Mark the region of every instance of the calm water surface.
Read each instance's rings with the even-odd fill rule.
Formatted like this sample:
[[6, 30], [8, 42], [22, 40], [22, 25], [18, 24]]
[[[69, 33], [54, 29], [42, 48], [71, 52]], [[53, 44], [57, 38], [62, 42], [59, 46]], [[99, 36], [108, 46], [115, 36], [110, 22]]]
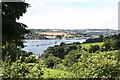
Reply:
[[32, 53], [37, 55], [40, 54], [41, 56], [42, 52], [43, 54], [45, 50], [50, 46], [60, 45], [62, 41], [63, 42], [67, 44], [69, 44], [75, 42], [80, 42], [81, 43], [85, 41], [85, 39], [82, 39], [78, 40], [43, 40], [45, 41], [39, 40], [28, 40], [23, 44], [27, 47], [25, 47], [21, 50], [24, 50], [28, 52], [34, 52]]

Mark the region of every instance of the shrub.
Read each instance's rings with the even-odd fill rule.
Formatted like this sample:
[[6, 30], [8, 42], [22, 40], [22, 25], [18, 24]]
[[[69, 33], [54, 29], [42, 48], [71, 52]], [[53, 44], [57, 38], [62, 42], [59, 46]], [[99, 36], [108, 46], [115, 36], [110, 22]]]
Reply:
[[30, 57], [25, 57], [24, 62], [29, 63], [33, 63], [37, 62], [37, 58], [36, 60], [35, 56], [28, 56]]
[[118, 50], [120, 50], [120, 40], [114, 40], [112, 43], [112, 45], [113, 49]]
[[61, 63], [59, 64], [58, 64], [53, 68], [65, 71], [69, 70], [68, 69], [68, 67], [67, 67]]
[[99, 51], [100, 47], [97, 45], [90, 45], [89, 52], [92, 53], [96, 53], [94, 52]]
[[111, 50], [112, 46], [112, 42], [111, 44], [112, 41], [110, 40], [106, 40], [108, 41], [105, 41], [102, 47], [102, 51], [107, 51]]
[[118, 51], [113, 51], [115, 52], [104, 52], [96, 53], [86, 54], [82, 54], [81, 57], [78, 62], [73, 64], [72, 67], [72, 71], [76, 74], [77, 78], [117, 78], [119, 77], [119, 73], [120, 71], [118, 65], [119, 65], [118, 58]]
[[81, 54], [82, 53], [74, 53], [74, 51], [70, 52], [72, 53], [67, 54], [63, 60], [62, 59], [62, 63], [66, 66], [69, 67], [76, 62], [78, 62], [76, 61], [80, 58]]
[[56, 57], [51, 54], [49, 57], [44, 60], [45, 65], [49, 68], [53, 68], [55, 65], [60, 63], [61, 61], [61, 59], [57, 57]]
[[[40, 64], [38, 65], [36, 64], [28, 66], [30, 65], [27, 65], [27, 63], [20, 61], [22, 60], [17, 60], [16, 62], [10, 63], [10, 60], [8, 59], [6, 59], [5, 62], [2, 63], [2, 67], [0, 73], [2, 70], [3, 74], [0, 76], [4, 79], [12, 79], [27, 78], [39, 78], [37, 77], [41, 78], [41, 76], [42, 76], [44, 72], [43, 73], [42, 68]], [[37, 69], [32, 69], [35, 68]]]

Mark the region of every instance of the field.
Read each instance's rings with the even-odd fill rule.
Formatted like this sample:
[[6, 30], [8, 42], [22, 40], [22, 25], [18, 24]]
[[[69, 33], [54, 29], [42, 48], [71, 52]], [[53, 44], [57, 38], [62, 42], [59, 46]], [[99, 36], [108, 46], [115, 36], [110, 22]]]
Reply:
[[[43, 76], [41, 77], [46, 78], [52, 77], [50, 78], [55, 78], [56, 75], [58, 77], [56, 78], [62, 78], [60, 77], [64, 78], [68, 78], [66, 77], [74, 75], [73, 73], [65, 71], [53, 69], [45, 68], [45, 71], [43, 72], [45, 72]], [[59, 77], [58, 76], [59, 74]]]
[[49, 35], [57, 36], [55, 35], [64, 35], [64, 33], [56, 32], [36, 32], [36, 34], [40, 34]]
[[88, 49], [90, 48], [90, 45], [97, 45], [102, 46], [104, 42], [99, 42], [95, 43], [85, 43], [81, 44], [82, 47]]

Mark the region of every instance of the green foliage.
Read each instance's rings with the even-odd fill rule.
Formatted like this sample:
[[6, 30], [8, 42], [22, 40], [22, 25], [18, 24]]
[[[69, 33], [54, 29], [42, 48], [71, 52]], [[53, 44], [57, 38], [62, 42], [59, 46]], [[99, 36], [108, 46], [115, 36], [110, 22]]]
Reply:
[[86, 54], [82, 54], [80, 60], [79, 58], [79, 62], [75, 63], [72, 67], [73, 72], [76, 74], [76, 77], [81, 78], [117, 78], [119, 75], [118, 74], [120, 70], [116, 67], [118, 67], [118, 51], [114, 51], [116, 52], [104, 52], [96, 53]]
[[62, 59], [64, 59], [65, 55], [67, 55], [70, 51], [79, 49], [80, 48], [82, 47], [80, 46], [69, 45], [69, 46], [63, 43], [59, 46], [51, 47], [46, 48], [48, 49], [46, 50], [45, 50], [42, 56], [45, 58], [46, 58], [51, 54]]
[[91, 45], [89, 49], [90, 54], [91, 53], [95, 53], [95, 52], [100, 50], [100, 47], [97, 45]]
[[102, 51], [108, 51], [112, 49], [112, 43], [111, 42], [113, 41], [109, 40], [106, 40], [103, 45], [102, 48], [103, 46]]
[[71, 51], [70, 53], [66, 55], [64, 59], [62, 60], [62, 64], [63, 64], [68, 67], [72, 66], [75, 62], [77, 62], [81, 55], [81, 53], [79, 53], [76, 51]]
[[37, 61], [35, 57], [36, 56], [28, 56], [30, 57], [25, 57], [24, 62], [29, 63], [36, 63]]
[[56, 38], [62, 39], [64, 35], [57, 35]]
[[120, 34], [113, 34], [115, 35], [105, 36], [105, 37], [102, 35], [99, 36], [99, 38], [93, 38], [95, 39], [91, 38], [87, 39], [85, 43], [89, 43], [102, 42], [110, 39], [115, 40], [120, 40]]
[[80, 45], [82, 43], [78, 42], [74, 42], [73, 44]]
[[[18, 48], [23, 48], [24, 46], [22, 40], [25, 39], [24, 35], [30, 32], [27, 29], [26, 31], [27, 26], [25, 24], [17, 22], [16, 20], [17, 20], [28, 10], [26, 10], [29, 6], [30, 5], [26, 3], [21, 0], [21, 2], [2, 2], [2, 42], [3, 50], [2, 52], [3, 56], [2, 56], [4, 60], [5, 55], [11, 56], [11, 58], [15, 57], [19, 54], [16, 54], [20, 52], [18, 52]], [[14, 61], [16, 60], [10, 59]]]
[[64, 46], [67, 45], [63, 42], [61, 42], [60, 46]]
[[[2, 72], [1, 78], [2, 77], [4, 79], [11, 79], [26, 78], [38, 78], [39, 77], [40, 78], [43, 74], [43, 73], [42, 69], [41, 64], [30, 65], [26, 65], [28, 64], [24, 62], [21, 62], [21, 60], [17, 60], [16, 62], [10, 63], [10, 59], [7, 59], [6, 61], [2, 63], [2, 68], [0, 69]], [[34, 66], [36, 69], [33, 70]]]
[[81, 48], [85, 51], [89, 51], [85, 48]]
[[54, 67], [61, 62], [61, 59], [57, 57], [56, 57], [51, 54], [49, 57], [44, 60], [45, 65], [49, 68], [53, 68]]
[[21, 50], [16, 48], [15, 44], [13, 43], [10, 44], [6, 43], [7, 44], [3, 46], [2, 50], [3, 54], [2, 52], [3, 60], [7, 59], [5, 57], [5, 56], [9, 56], [11, 59], [11, 61], [16, 61], [16, 56], [17, 58], [18, 54]]
[[23, 63], [19, 63], [19, 61], [18, 61], [14, 63], [13, 62], [10, 66], [8, 63], [4, 63], [3, 66], [3, 78], [20, 78], [21, 77], [22, 78], [26, 76], [27, 74], [28, 76], [29, 71], [29, 67], [25, 65], [27, 64]]
[[2, 52], [3, 60], [4, 61], [6, 59], [5, 56], [9, 56], [11, 59], [11, 61], [17, 61], [15, 60], [21, 56], [29, 56], [31, 54], [24, 51], [20, 50], [22, 49], [16, 48], [16, 47], [15, 43], [7, 43], [6, 41], [6, 45], [2, 46], [2, 50], [3, 54]]
[[68, 71], [70, 69], [66, 66], [62, 64], [64, 63], [59, 63], [61, 64], [57, 64], [54, 68], [59, 70]]
[[26, 3], [21, 0], [21, 2], [17, 3], [19, 2], [9, 2], [11, 3], [6, 2], [2, 2], [2, 15], [3, 19], [11, 20], [15, 20], [21, 18], [19, 17], [24, 15], [23, 14], [27, 11], [26, 8], [29, 7], [29, 4]]
[[2, 33], [3, 39], [2, 37], [3, 44], [1, 45], [5, 45], [7, 41], [8, 42], [10, 43], [12, 42], [16, 44], [16, 46], [20, 46], [23, 47], [21, 39], [24, 39], [24, 34], [28, 33], [30, 31], [28, 31], [24, 28], [28, 27], [26, 25], [22, 23], [17, 22], [15, 21], [21, 17], [19, 16], [24, 16], [22, 15], [26, 12], [26, 8], [30, 7], [28, 6], [30, 5], [24, 2], [18, 2], [20, 3], [16, 2], [8, 2], [10, 3], [6, 2], [2, 2], [2, 25], [3, 23], [2, 28]]
[[116, 40], [120, 40], [120, 32], [119, 34], [109, 35], [110, 36], [105, 36], [105, 40], [111, 39]]
[[113, 49], [118, 50], [120, 50], [120, 40], [114, 40], [112, 43], [112, 45]]
[[46, 79], [46, 78], [50, 78], [48, 79], [52, 78], [53, 80], [56, 79], [54, 80], [58, 79], [62, 80], [62, 77], [64, 79], [68, 78], [66, 79], [73, 78], [74, 78], [75, 74], [74, 76], [74, 73], [66, 71], [53, 69], [45, 68], [44, 73], [44, 75], [42, 77]]
[[87, 39], [86, 42], [83, 43], [92, 43], [99, 42], [103, 42], [103, 40], [104, 42], [103, 37], [100, 36], [99, 38], [93, 38], [95, 39], [91, 38]]
[[46, 50], [45, 51], [43, 55], [46, 59], [50, 54], [51, 54], [55, 56], [60, 58], [64, 58], [64, 56], [66, 53], [64, 51], [64, 47], [50, 47]]
[[[118, 78], [119, 74], [118, 76], [120, 70], [119, 69], [120, 66], [118, 65], [120, 64], [119, 60], [118, 51], [106, 51], [110, 49], [108, 48], [113, 48], [113, 45], [110, 43], [114, 43], [115, 40], [111, 40], [113, 41], [106, 41], [105, 43], [101, 42], [103, 43], [92, 43], [92, 46], [89, 45], [91, 45], [90, 43], [86, 44], [75, 44], [76, 43], [72, 44], [62, 44], [62, 45], [48, 48], [48, 51], [49, 53], [47, 58], [46, 56], [46, 60], [49, 56], [49, 59], [52, 61], [45, 61], [48, 62], [55, 62], [53, 63], [58, 62], [56, 63], [58, 64], [53, 67], [56, 69], [67, 71], [71, 71], [76, 74], [74, 75], [76, 76], [72, 76], [70, 77], [79, 78]], [[61, 58], [61, 61], [57, 60], [56, 62], [56, 59], [53, 60], [54, 56], [56, 56], [56, 58], [63, 53], [65, 53], [63, 52], [68, 53], [64, 55], [64, 58]], [[83, 48], [87, 47], [90, 46], [90, 48], [86, 48], [90, 50], [88, 51], [83, 49]], [[101, 47], [102, 48], [104, 49], [103, 52], [100, 52]], [[59, 48], [63, 48], [62, 52], [61, 50], [60, 52]], [[58, 75], [56, 76], [51, 76], [54, 77], [61, 77]], [[50, 58], [49, 55], [49, 54], [52, 54]], [[82, 45], [82, 47], [80, 46]], [[114, 48], [115, 50], [115, 47]]]
[[99, 45], [101, 48], [102, 46], [104, 43], [105, 42], [98, 42], [96, 43], [83, 43], [81, 44], [82, 48], [84, 48], [89, 49], [90, 47], [90, 45]]
[[119, 50], [120, 49], [120, 45], [118, 44], [120, 44], [120, 40], [115, 40], [109, 39], [111, 40], [106, 40], [103, 45], [102, 47], [102, 51], [117, 50]]
[[20, 58], [20, 56], [23, 57], [27, 57], [31, 55], [33, 53], [22, 51], [21, 49], [17, 48], [16, 49], [15, 43], [7, 43], [6, 41], [6, 45], [2, 46], [2, 50], [3, 54], [2, 52], [3, 59], [2, 57], [3, 61], [7, 59], [6, 58], [5, 56], [10, 56], [8, 57], [12, 60], [10, 61], [17, 61], [15, 60]]

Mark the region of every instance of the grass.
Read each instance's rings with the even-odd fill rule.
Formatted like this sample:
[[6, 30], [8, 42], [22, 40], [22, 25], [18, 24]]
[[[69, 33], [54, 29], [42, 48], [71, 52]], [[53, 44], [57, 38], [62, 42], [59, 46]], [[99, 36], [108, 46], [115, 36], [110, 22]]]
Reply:
[[82, 47], [88, 49], [90, 48], [90, 45], [97, 45], [102, 46], [104, 42], [99, 42], [95, 43], [85, 43], [81, 44]]
[[53, 69], [45, 68], [44, 73], [45, 74], [41, 77], [46, 78], [55, 78], [57, 75], [57, 78], [68, 78], [69, 76], [69, 78], [73, 76], [74, 76], [74, 74], [70, 72], [66, 71], [59, 70]]
[[[72, 76], [76, 76], [72, 73], [67, 71], [65, 71], [54, 69], [46, 68], [42, 68], [43, 72], [44, 70], [44, 75], [42, 75], [43, 78], [72, 78]], [[30, 70], [32, 71], [36, 71], [37, 67], [36, 69], [36, 66], [35, 66]], [[36, 65], [36, 63], [28, 63], [27, 65]], [[56, 76], [57, 76], [58, 77], [56, 77]]]
[[69, 35], [66, 37], [80, 37], [82, 35]]

